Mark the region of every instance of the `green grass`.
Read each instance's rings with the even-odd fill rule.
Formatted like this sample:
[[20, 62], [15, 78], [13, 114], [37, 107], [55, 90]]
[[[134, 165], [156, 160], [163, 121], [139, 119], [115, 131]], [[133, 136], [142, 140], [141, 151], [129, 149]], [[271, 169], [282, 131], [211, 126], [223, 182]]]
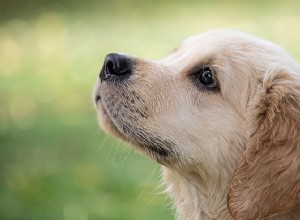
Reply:
[[0, 166], [0, 220], [59, 220], [130, 219], [134, 220], [173, 219], [174, 215], [164, 194], [159, 194], [160, 169], [158, 165], [104, 134], [98, 127], [95, 114], [91, 102], [91, 93], [96, 78], [100, 70], [105, 54], [112, 52], [123, 52], [142, 57], [157, 59], [164, 56], [175, 47], [186, 37], [212, 28], [227, 27], [249, 32], [280, 44], [299, 60], [300, 56], [299, 42], [300, 30], [300, 4], [295, 1], [135, 1], [48, 1], [44, 0], [36, 1], [7, 0], [1, 1], [0, 16]]

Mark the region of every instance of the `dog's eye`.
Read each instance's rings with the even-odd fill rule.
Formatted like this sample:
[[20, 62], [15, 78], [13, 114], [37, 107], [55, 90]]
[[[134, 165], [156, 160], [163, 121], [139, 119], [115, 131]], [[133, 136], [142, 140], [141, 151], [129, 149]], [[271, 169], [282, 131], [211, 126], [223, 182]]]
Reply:
[[216, 87], [216, 84], [213, 72], [214, 71], [210, 69], [212, 68], [206, 67], [202, 69], [198, 72], [197, 73], [197, 77], [201, 83], [202, 84], [206, 86], [211, 88]]

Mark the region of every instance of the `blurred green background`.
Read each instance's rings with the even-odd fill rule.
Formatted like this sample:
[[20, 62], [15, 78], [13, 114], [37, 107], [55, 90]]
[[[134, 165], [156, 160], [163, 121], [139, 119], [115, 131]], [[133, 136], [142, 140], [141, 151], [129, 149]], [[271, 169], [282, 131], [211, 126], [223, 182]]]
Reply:
[[83, 1], [33, 0], [0, 0], [0, 7], [0, 180], [0, 220], [61, 220], [132, 219], [140, 220], [173, 219], [174, 213], [166, 196], [160, 193], [163, 188], [156, 187], [160, 184], [160, 169], [158, 165], [104, 134], [98, 127], [94, 110], [91, 103], [91, 94], [94, 83], [106, 54], [112, 52], [123, 52], [138, 56], [157, 59], [166, 55], [186, 37], [212, 28], [227, 27], [245, 31], [278, 43], [288, 50], [296, 59], [300, 60], [300, 1], [134, 1], [105, 1], [87, 0]]

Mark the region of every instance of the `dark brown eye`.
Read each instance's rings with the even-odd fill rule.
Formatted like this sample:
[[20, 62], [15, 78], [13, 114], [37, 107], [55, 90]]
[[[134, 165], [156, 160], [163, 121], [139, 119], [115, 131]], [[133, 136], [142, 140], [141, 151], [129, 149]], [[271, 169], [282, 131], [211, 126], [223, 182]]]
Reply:
[[202, 84], [208, 87], [216, 87], [216, 83], [214, 77], [213, 71], [208, 67], [206, 67], [204, 68], [197, 73], [197, 76], [199, 80], [201, 83]]

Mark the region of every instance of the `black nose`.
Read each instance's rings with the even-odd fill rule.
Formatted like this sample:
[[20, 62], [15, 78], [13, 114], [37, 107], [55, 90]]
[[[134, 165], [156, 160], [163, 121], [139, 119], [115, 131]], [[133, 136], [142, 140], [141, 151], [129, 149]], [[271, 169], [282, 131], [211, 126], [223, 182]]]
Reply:
[[125, 78], [123, 77], [125, 76], [129, 76], [132, 72], [133, 61], [129, 57], [115, 53], [110, 53], [112, 54], [109, 54], [105, 57], [104, 64], [100, 73], [100, 79], [102, 80], [106, 80], [110, 78], [121, 79]]

